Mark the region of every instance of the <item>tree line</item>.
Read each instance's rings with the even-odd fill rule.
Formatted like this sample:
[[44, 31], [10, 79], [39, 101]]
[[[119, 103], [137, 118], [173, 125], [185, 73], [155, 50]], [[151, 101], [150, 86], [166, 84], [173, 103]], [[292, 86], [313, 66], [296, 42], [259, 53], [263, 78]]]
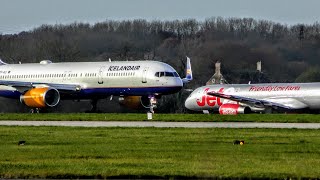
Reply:
[[[181, 76], [184, 76], [185, 57], [190, 56], [192, 64], [194, 79], [187, 87], [194, 89], [205, 84], [214, 72], [214, 63], [219, 60], [222, 64], [222, 73], [229, 83], [246, 83], [254, 80], [261, 79], [261, 75], [257, 75], [256, 68], [256, 61], [262, 61], [263, 80], [267, 82], [300, 82], [319, 81], [320, 31], [320, 24], [316, 22], [311, 25], [303, 24], [289, 25], [263, 20], [257, 20], [250, 18], [229, 18], [213, 17], [202, 21], [192, 19], [168, 21], [147, 21], [142, 19], [118, 21], [108, 20], [91, 25], [84, 23], [76, 23], [65, 25], [43, 25], [32, 30], [9, 35], [0, 35], [0, 58], [7, 63], [20, 63], [38, 62], [44, 59], [49, 59], [55, 62], [100, 61], [106, 61], [110, 58], [114, 60], [133, 60], [150, 59], [164, 62], [173, 66]], [[162, 98], [158, 110], [160, 112], [184, 112], [183, 100], [189, 93], [182, 91], [180, 93]]]

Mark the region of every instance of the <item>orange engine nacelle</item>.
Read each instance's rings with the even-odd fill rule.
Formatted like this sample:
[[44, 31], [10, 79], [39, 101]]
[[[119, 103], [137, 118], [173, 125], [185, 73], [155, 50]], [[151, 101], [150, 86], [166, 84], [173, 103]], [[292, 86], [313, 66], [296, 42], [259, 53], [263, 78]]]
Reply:
[[137, 109], [148, 108], [150, 107], [150, 102], [148, 97], [146, 96], [121, 96], [120, 98], [119, 96], [119, 101], [120, 105], [133, 109]]
[[29, 90], [24, 94], [20, 96], [20, 99], [21, 103], [22, 103], [28, 106], [28, 107], [37, 108], [53, 107], [57, 105], [59, 103], [60, 99], [60, 95], [57, 89], [51, 88], [46, 87], [44, 88], [34, 88]]

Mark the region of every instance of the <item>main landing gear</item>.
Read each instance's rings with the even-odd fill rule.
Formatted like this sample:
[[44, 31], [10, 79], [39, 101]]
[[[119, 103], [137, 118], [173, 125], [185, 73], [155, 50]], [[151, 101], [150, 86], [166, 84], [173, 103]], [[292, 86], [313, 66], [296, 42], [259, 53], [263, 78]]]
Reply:
[[40, 108], [32, 108], [30, 111], [31, 114], [38, 113], [36, 114], [40, 113]]
[[97, 111], [97, 107], [98, 99], [92, 99], [91, 102], [91, 108], [89, 112], [92, 113], [98, 112]]

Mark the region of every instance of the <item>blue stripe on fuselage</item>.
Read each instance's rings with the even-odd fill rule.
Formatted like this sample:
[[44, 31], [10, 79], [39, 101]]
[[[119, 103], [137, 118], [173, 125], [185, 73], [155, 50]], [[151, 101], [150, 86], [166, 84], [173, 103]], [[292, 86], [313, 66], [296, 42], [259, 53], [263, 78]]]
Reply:
[[19, 99], [21, 95], [22, 94], [18, 91], [3, 90], [0, 90], [0, 96], [2, 97], [15, 99]]
[[[138, 96], [149, 95], [156, 94], [163, 95], [175, 93], [181, 90], [182, 86], [177, 86], [173, 87], [155, 87], [133, 88], [125, 88], [121, 87], [115, 88], [97, 88], [83, 89], [79, 92], [74, 93], [62, 92], [61, 93], [61, 98], [64, 99], [81, 99], [102, 98], [106, 98], [111, 95], [119, 96], [117, 95]], [[22, 94], [18, 91], [0, 90], [0, 96], [8, 98], [19, 99], [21, 95]]]
[[103, 98], [112, 95], [118, 96], [119, 95], [124, 95], [131, 96], [129, 95], [135, 96], [139, 96], [157, 94], [162, 94], [162, 95], [175, 93], [180, 91], [182, 87], [180, 86], [176, 86], [178, 87], [154, 87], [134, 88], [97, 88], [83, 89], [78, 93], [76, 93], [78, 98], [92, 98], [96, 97]]

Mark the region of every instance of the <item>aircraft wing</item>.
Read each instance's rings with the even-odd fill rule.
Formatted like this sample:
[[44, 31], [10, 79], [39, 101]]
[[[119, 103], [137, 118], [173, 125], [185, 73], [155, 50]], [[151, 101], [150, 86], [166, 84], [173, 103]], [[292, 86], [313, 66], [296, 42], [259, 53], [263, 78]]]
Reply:
[[271, 107], [275, 109], [279, 108], [290, 109], [288, 110], [296, 109], [300, 109], [308, 107], [307, 105], [296, 99], [288, 97], [282, 97], [266, 99], [258, 99], [245, 97], [234, 95], [229, 95], [221, 93], [215, 92], [207, 92], [208, 95], [215, 96], [221, 98], [230, 100], [238, 102], [249, 105], [249, 106], [258, 107]]
[[51, 87], [61, 91], [79, 91], [81, 88], [81, 86], [76, 84], [65, 84], [49, 83], [31, 82], [12, 81], [6, 81], [0, 80], [0, 85], [4, 85], [13, 87], [20, 91], [34, 87], [43, 86]]

